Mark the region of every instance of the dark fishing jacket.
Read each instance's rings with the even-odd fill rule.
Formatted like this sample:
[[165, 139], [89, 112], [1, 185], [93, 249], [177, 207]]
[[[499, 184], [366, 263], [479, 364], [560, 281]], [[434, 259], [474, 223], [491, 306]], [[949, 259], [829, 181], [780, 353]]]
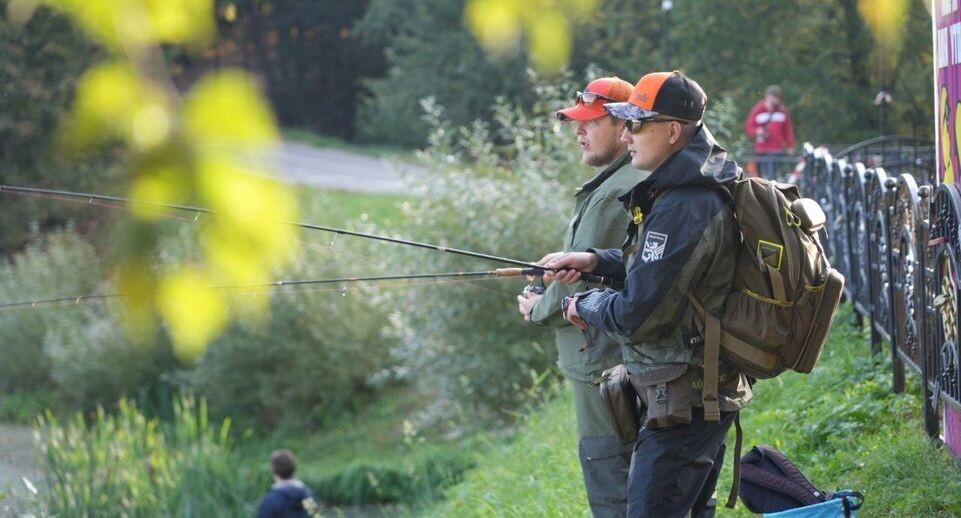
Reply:
[[[696, 368], [703, 367], [703, 340], [694, 322], [694, 314], [686, 295], [688, 289], [713, 314], [722, 315], [725, 299], [733, 287], [739, 232], [725, 184], [734, 180], [739, 172], [736, 163], [726, 159], [726, 151], [718, 145], [709, 131], [702, 125], [689, 143], [669, 158], [646, 179], [621, 198], [633, 218], [626, 241], [621, 249], [592, 250], [600, 257], [596, 273], [624, 280], [623, 290], [594, 290], [577, 299], [577, 310], [588, 325], [622, 337], [622, 352], [629, 371], [634, 374], [667, 365], [687, 364]], [[752, 396], [745, 376], [721, 363], [719, 402], [721, 411], [732, 411], [744, 407]]]

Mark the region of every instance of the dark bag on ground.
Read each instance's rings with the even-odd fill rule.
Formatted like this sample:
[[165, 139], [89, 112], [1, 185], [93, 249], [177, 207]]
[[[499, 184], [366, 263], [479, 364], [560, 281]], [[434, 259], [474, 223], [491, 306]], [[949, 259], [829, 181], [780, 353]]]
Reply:
[[[863, 501], [863, 495], [853, 491], [826, 492], [819, 489], [780, 451], [770, 446], [758, 445], [741, 458], [741, 472], [740, 495], [742, 501], [749, 510], [756, 513], [779, 513], [771, 516], [785, 517], [792, 516], [840, 516], [849, 517], [855, 515], [854, 511], [860, 508]], [[793, 511], [787, 514], [779, 514], [787, 511]]]
[[598, 382], [601, 397], [604, 407], [618, 440], [624, 445], [631, 444], [636, 440], [639, 429], [640, 403], [636, 392], [631, 382], [629, 374], [625, 365], [621, 364], [603, 372]]

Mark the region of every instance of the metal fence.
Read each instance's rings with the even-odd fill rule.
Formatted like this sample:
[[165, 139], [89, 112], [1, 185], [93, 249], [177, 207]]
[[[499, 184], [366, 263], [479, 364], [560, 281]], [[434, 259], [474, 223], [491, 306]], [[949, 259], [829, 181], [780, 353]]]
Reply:
[[933, 142], [912, 137], [880, 137], [853, 146], [833, 155], [824, 148], [815, 148], [807, 143], [794, 174], [805, 195], [819, 201], [829, 220], [822, 241], [833, 265], [846, 277], [845, 296], [852, 302], [859, 322], [869, 322], [873, 348], [879, 352], [886, 343], [894, 361], [894, 390], [904, 391], [905, 364], [918, 372], [923, 380], [925, 429], [933, 438], [939, 434], [938, 403], [961, 409], [961, 356], [958, 345], [961, 332], [958, 301], [961, 297], [961, 191], [956, 184], [938, 184]]

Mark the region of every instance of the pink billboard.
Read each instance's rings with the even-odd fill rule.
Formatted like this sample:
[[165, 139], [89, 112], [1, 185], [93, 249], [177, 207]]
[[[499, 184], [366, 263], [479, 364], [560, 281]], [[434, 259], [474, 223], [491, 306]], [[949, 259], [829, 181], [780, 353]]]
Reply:
[[961, 118], [957, 115], [961, 107], [961, 10], [959, 10], [959, 0], [933, 0], [932, 12], [934, 23], [934, 51], [937, 129], [936, 134], [938, 154], [937, 158], [939, 177], [944, 183], [959, 183], [959, 139], [961, 139]]
[[[943, 183], [961, 183], [961, 162], [959, 162], [959, 148], [961, 148], [961, 89], [961, 10], [959, 10], [959, 0], [932, 0], [932, 11], [934, 34], [935, 99], [937, 155], [938, 176]], [[957, 456], [961, 456], [961, 411], [949, 404], [944, 404], [943, 422], [945, 443]]]

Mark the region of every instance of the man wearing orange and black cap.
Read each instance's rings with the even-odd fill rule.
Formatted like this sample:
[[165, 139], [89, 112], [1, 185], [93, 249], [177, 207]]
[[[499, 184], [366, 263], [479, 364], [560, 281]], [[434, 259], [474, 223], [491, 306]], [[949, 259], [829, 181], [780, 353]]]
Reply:
[[621, 198], [632, 217], [625, 248], [570, 253], [548, 262], [545, 267], [564, 270], [544, 278], [572, 282], [579, 280], [579, 271], [595, 272], [624, 281], [623, 290], [590, 290], [566, 299], [565, 317], [583, 330], [595, 329], [624, 336], [623, 356], [633, 383], [647, 409], [634, 451], [628, 485], [628, 516], [713, 516], [713, 494], [724, 455], [726, 434], [738, 412], [753, 396], [746, 376], [720, 362], [717, 390], [708, 391], [704, 376], [704, 341], [688, 298], [690, 292], [711, 314], [723, 314], [724, 302], [733, 289], [739, 235], [725, 184], [737, 178], [738, 170], [701, 121], [707, 99], [699, 84], [677, 71], [647, 74], [637, 83], [628, 102], [605, 105], [611, 115], [626, 121], [625, 141], [634, 167], [651, 170], [650, 176]]
[[[626, 515], [626, 492], [631, 446], [623, 446], [616, 438], [601, 401], [598, 389], [590, 383], [606, 369], [621, 363], [620, 347], [614, 339], [594, 329], [589, 334], [590, 347], [585, 347], [585, 334], [564, 319], [561, 310], [561, 301], [567, 296], [587, 288], [586, 283], [575, 285], [552, 283], [541, 296], [525, 292], [517, 297], [519, 310], [526, 320], [555, 328], [559, 366], [572, 387], [579, 439], [579, 455], [590, 507], [595, 517], [621, 517]], [[625, 123], [612, 117], [603, 109], [607, 103], [627, 101], [633, 85], [616, 77], [607, 77], [591, 81], [582, 92], [577, 93], [574, 106], [558, 111], [557, 117], [572, 124], [582, 154], [582, 163], [601, 169], [597, 175], [574, 192], [575, 211], [564, 238], [564, 250], [584, 250], [590, 247], [607, 248], [621, 244], [628, 219], [618, 198], [638, 182], [638, 171], [630, 167], [625, 143], [620, 139]]]

